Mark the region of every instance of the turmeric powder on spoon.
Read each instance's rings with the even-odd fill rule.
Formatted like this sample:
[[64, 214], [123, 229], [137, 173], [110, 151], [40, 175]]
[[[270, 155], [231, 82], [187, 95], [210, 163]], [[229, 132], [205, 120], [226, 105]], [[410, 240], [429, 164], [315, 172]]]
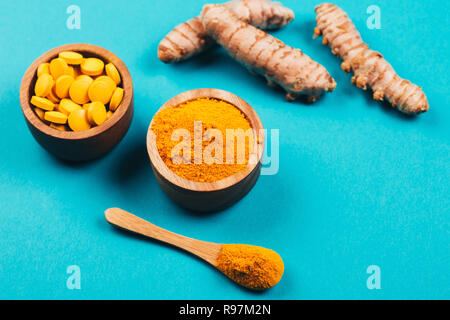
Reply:
[[168, 231], [130, 213], [118, 208], [110, 208], [105, 211], [105, 217], [108, 222], [121, 228], [170, 244], [187, 251], [197, 256], [207, 262], [213, 265], [232, 280], [243, 286], [251, 289], [260, 290], [271, 288], [279, 282], [284, 272], [284, 265], [281, 257], [275, 251], [261, 247], [251, 245], [237, 244], [222, 244], [203, 241], [188, 237]]
[[216, 267], [234, 281], [248, 288], [259, 290], [271, 288], [279, 282], [284, 272], [284, 264], [279, 254], [272, 250], [257, 246], [238, 244], [224, 244], [216, 262]]

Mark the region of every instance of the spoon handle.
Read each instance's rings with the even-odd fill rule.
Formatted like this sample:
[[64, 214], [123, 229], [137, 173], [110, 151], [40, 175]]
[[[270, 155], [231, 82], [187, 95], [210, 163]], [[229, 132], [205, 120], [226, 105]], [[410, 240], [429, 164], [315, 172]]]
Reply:
[[116, 208], [110, 208], [105, 211], [105, 217], [108, 222], [116, 226], [160, 241], [170, 244], [185, 250], [203, 259], [213, 265], [215, 265], [218, 256], [223, 245], [199, 240], [183, 236], [169, 231], [157, 226], [122, 209]]

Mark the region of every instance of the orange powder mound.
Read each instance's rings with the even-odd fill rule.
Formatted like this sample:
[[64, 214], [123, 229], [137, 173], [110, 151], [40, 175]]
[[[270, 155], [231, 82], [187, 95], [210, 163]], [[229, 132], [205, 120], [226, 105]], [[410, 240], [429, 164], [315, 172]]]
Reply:
[[[244, 132], [251, 128], [249, 121], [243, 113], [233, 105], [221, 100], [206, 98], [198, 98], [176, 106], [166, 108], [158, 112], [153, 119], [151, 128], [156, 136], [157, 146], [160, 155], [165, 164], [176, 174], [186, 179], [201, 182], [212, 182], [220, 180], [230, 176], [246, 168], [249, 157], [250, 144], [249, 139], [245, 139], [245, 163], [238, 163], [236, 153], [238, 149], [237, 138], [234, 143], [234, 160], [233, 164], [227, 163], [226, 154], [226, 129], [242, 129]], [[223, 141], [223, 159], [221, 164], [215, 162], [210, 164], [206, 163], [202, 157], [201, 163], [194, 163], [194, 122], [199, 120], [202, 124], [203, 136], [201, 153], [203, 156], [205, 148], [213, 142], [215, 138], [208, 141], [208, 137], [205, 138], [205, 133], [209, 129], [218, 129], [222, 133]], [[177, 164], [172, 157], [172, 152], [176, 146], [183, 142], [182, 137], [178, 140], [172, 141], [172, 133], [178, 129], [186, 129], [190, 132], [191, 154], [189, 160], [183, 153], [177, 154], [185, 161], [189, 161], [189, 163], [182, 162]]]
[[224, 244], [216, 262], [216, 267], [231, 279], [248, 288], [260, 290], [271, 288], [279, 282], [284, 272], [284, 264], [282, 259], [277, 252], [261, 247], [249, 245], [235, 244]]

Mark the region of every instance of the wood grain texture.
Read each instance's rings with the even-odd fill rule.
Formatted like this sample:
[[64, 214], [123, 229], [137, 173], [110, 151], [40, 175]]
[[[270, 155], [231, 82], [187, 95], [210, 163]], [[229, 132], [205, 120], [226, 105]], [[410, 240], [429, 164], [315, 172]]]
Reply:
[[160, 241], [170, 244], [187, 251], [201, 258], [215, 267], [217, 259], [222, 248], [222, 244], [208, 242], [195, 239], [180, 235], [169, 231], [153, 224], [128, 212], [118, 208], [110, 208], [105, 211], [105, 217], [108, 222], [116, 226]]
[[[262, 154], [264, 149], [265, 137], [261, 134], [257, 147], [257, 162], [248, 164], [246, 169], [224, 179], [213, 182], [198, 182], [185, 179], [177, 175], [168, 168], [160, 156], [157, 148], [156, 137], [151, 128], [153, 120], [149, 127], [147, 138], [147, 147], [153, 171], [161, 187], [176, 203], [189, 210], [201, 212], [211, 212], [221, 210], [231, 205], [240, 199], [251, 190], [260, 175]], [[244, 113], [250, 123], [251, 127], [256, 130], [256, 133], [263, 129], [261, 121], [256, 113], [251, 106], [242, 99], [235, 95], [226, 91], [215, 89], [196, 89], [179, 94], [165, 103], [159, 110], [175, 106], [190, 100], [203, 97], [208, 97], [223, 100], [233, 105]]]
[[[25, 73], [20, 88], [20, 101], [22, 110], [29, 129], [34, 137], [42, 147], [54, 155], [65, 160], [76, 161], [85, 161], [97, 158], [105, 154], [109, 151], [124, 137], [131, 123], [133, 112], [133, 86], [131, 77], [127, 68], [120, 58], [111, 52], [101, 47], [88, 44], [69, 44], [57, 47], [45, 53], [32, 63]], [[111, 62], [115, 65], [121, 75], [124, 94], [122, 104], [113, 115], [112, 118], [101, 125], [85, 131], [75, 132], [70, 131], [64, 132], [52, 128], [40, 120], [33, 110], [30, 102], [37, 76], [36, 73], [38, 67], [41, 63], [48, 62], [52, 59], [58, 56], [59, 52], [68, 50], [76, 51], [81, 53], [86, 57], [100, 57], [105, 63]]]

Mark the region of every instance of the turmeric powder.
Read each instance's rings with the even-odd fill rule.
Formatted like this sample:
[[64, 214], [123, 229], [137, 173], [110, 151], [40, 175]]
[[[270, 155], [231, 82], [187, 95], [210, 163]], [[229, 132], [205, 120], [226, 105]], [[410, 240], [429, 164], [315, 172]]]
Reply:
[[345, 72], [353, 71], [352, 83], [365, 90], [367, 87], [371, 87], [373, 91], [373, 99], [381, 101], [385, 99], [400, 111], [407, 114], [417, 114], [425, 112], [430, 108], [426, 96], [420, 87], [398, 76], [391, 65], [387, 62], [379, 52], [371, 50], [367, 44], [363, 42], [359, 33], [355, 26], [345, 12], [337, 6], [329, 3], [325, 3], [316, 7], [315, 11], [317, 15], [316, 19], [317, 23], [314, 37], [323, 35], [323, 45], [328, 44], [331, 48], [333, 53], [344, 60], [341, 66]]
[[[251, 154], [254, 150], [254, 142], [256, 137], [246, 116], [238, 108], [227, 102], [211, 98], [198, 98], [178, 105], [165, 108], [159, 111], [153, 119], [151, 128], [156, 137], [157, 149], [162, 159], [169, 169], [179, 176], [192, 181], [205, 182], [214, 182], [228, 177], [246, 168]], [[236, 136], [237, 144], [232, 134], [238, 132], [248, 133], [242, 140]]]
[[237, 244], [224, 244], [217, 259], [216, 267], [234, 281], [248, 288], [260, 290], [271, 288], [279, 282], [284, 272], [284, 264], [279, 254], [272, 250], [257, 246]]

